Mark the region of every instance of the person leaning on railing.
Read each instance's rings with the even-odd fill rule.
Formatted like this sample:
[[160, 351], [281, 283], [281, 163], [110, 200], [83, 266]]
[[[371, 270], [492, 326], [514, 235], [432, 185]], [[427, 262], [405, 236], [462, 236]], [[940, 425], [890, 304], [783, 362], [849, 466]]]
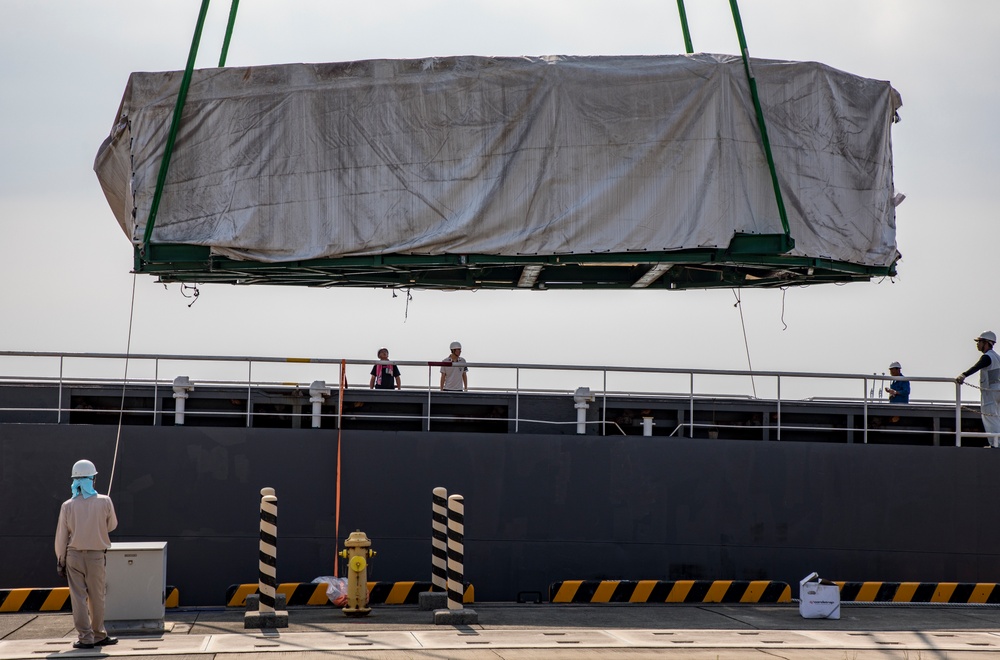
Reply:
[[977, 349], [984, 354], [977, 363], [956, 378], [956, 382], [962, 384], [967, 377], [979, 371], [980, 375], [981, 413], [985, 432], [991, 435], [989, 442], [990, 446], [996, 448], [1000, 445], [1000, 357], [993, 349], [997, 339], [995, 333], [991, 331], [985, 331], [975, 338]]

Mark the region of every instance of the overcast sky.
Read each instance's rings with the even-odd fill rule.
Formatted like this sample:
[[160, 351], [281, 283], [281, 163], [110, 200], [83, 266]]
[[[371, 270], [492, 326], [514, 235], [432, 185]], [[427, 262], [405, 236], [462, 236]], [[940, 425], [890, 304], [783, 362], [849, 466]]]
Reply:
[[[111, 214], [93, 171], [93, 157], [112, 126], [129, 72], [184, 68], [200, 0], [0, 0], [0, 58], [5, 63], [0, 88], [0, 350], [96, 352], [125, 352], [131, 313], [133, 353], [224, 354], [368, 359], [383, 344], [400, 360], [441, 359], [454, 339], [462, 341], [469, 361], [591, 364], [736, 369], [748, 367], [740, 314], [733, 291], [517, 292], [413, 292], [411, 300], [383, 289], [300, 289], [204, 285], [193, 307], [176, 284], [165, 288], [149, 276], [139, 276], [132, 308], [132, 248]], [[890, 81], [903, 97], [902, 122], [893, 127], [896, 190], [908, 197], [897, 210], [897, 243], [903, 255], [895, 281], [740, 292], [750, 354], [754, 369], [883, 373], [891, 360], [900, 360], [909, 376], [954, 376], [978, 359], [971, 339], [984, 329], [1000, 330], [996, 288], [998, 149], [997, 109], [1000, 2], [977, 0], [742, 0], [740, 8], [752, 57], [817, 61], [855, 74]], [[229, 66], [455, 55], [606, 55], [683, 53], [684, 45], [674, 0], [370, 0], [362, 3], [331, 0], [242, 0], [228, 62]], [[687, 0], [687, 11], [696, 52], [738, 53], [738, 44], [727, 0]], [[217, 64], [229, 2], [215, 0], [205, 30], [197, 66]]]

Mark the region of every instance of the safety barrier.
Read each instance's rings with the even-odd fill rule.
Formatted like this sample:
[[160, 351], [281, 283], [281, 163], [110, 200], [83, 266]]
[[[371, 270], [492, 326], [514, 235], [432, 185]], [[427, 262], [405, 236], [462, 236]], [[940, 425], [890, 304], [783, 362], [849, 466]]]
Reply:
[[[0, 613], [21, 612], [66, 612], [71, 611], [71, 604], [68, 587], [51, 588], [0, 589]], [[177, 608], [179, 604], [179, 590], [173, 586], [166, 586], [165, 608]]]
[[856, 582], [834, 581], [840, 588], [841, 602], [867, 603], [927, 603], [950, 604], [1000, 604], [1000, 584], [994, 583], [918, 582]]
[[[352, 422], [388, 421], [420, 425], [427, 431], [434, 425], [461, 422], [509, 422], [517, 434], [524, 427], [572, 425], [578, 422], [525, 416], [520, 409], [527, 396], [573, 396], [573, 389], [583, 380], [600, 379], [600, 387], [586, 389], [599, 413], [584, 420], [586, 428], [602, 433], [624, 433], [613, 408], [645, 396], [688, 402], [686, 411], [658, 421], [628, 418], [651, 432], [654, 424], [673, 430], [670, 434], [745, 435], [751, 430], [762, 439], [780, 440], [806, 432], [823, 437], [847, 432], [847, 442], [868, 443], [870, 433], [920, 441], [930, 436], [935, 444], [985, 444], [986, 433], [974, 431], [981, 411], [962, 403], [962, 387], [951, 378], [907, 376], [928, 398], [912, 398], [912, 406], [894, 406], [888, 423], [884, 388], [894, 377], [890, 375], [637, 367], [468, 362], [478, 375], [470, 393], [500, 394], [512, 400], [506, 415], [456, 416], [450, 409], [455, 402], [435, 391], [436, 362], [393, 361], [414, 375], [404, 390], [427, 392], [422, 408], [410, 413], [350, 411]], [[223, 409], [184, 411], [187, 421], [210, 417], [252, 427], [289, 419], [327, 421], [340, 429], [343, 415], [329, 400], [326, 413], [312, 414], [332, 390], [322, 381], [309, 380], [344, 366], [366, 374], [373, 360], [318, 358], [79, 353], [0, 351], [0, 385], [49, 385], [54, 391], [50, 399], [0, 407], [0, 414], [51, 419], [58, 423], [71, 416], [120, 414], [119, 406], [87, 402], [74, 404], [68, 390], [81, 387], [123, 387], [121, 376], [115, 375], [124, 361], [130, 365], [128, 386], [152, 393], [137, 398], [148, 402], [126, 410], [135, 423], [163, 424], [165, 416], [182, 412], [177, 406], [194, 386], [238, 390], [237, 405]], [[832, 426], [795, 418], [788, 405], [808, 402], [829, 407], [843, 404], [861, 406], [860, 413]], [[703, 416], [700, 401], [704, 396], [716, 401], [761, 403], [764, 407], [743, 420], [716, 418], [717, 403]], [[301, 394], [302, 405], [292, 406], [293, 412], [272, 410], [259, 393], [261, 389]], [[160, 374], [169, 367], [171, 375], [192, 369], [206, 374], [195, 383], [183, 375], [169, 381]], [[162, 394], [172, 392], [177, 395], [174, 411], [165, 409]], [[908, 413], [912, 419], [930, 419], [934, 428], [904, 423]], [[83, 365], [88, 377], [69, 376]], [[418, 377], [426, 369], [426, 385]]]
[[549, 591], [549, 600], [553, 603], [791, 603], [791, 588], [787, 583], [771, 581], [746, 581], [724, 580], [709, 581], [693, 580], [664, 581], [654, 580], [626, 581], [600, 580], [569, 580], [551, 584]]
[[[432, 583], [424, 581], [402, 581], [398, 582], [369, 582], [369, 603], [389, 605], [406, 604], [418, 604], [420, 592], [432, 591]], [[277, 585], [276, 594], [285, 594], [287, 606], [332, 606], [327, 597], [327, 583], [284, 583]], [[230, 585], [226, 592], [226, 607], [244, 607], [248, 595], [259, 593], [257, 584]], [[463, 603], [475, 603], [475, 586], [466, 584], [463, 599]]]

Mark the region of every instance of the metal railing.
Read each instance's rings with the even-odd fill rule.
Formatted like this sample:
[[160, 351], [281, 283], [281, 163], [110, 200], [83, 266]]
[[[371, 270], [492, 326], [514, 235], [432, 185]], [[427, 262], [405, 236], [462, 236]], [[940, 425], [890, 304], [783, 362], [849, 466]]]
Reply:
[[[674, 428], [672, 435], [685, 428], [692, 437], [697, 429], [723, 429], [747, 427], [696, 421], [696, 402], [706, 399], [761, 402], [774, 406], [773, 424], [761, 422], [760, 428], [774, 431], [779, 441], [784, 431], [831, 431], [829, 427], [785, 423], [782, 418], [783, 408], [792, 402], [862, 406], [862, 426], [858, 430], [867, 444], [870, 433], [929, 433], [925, 430], [870, 428], [870, 408], [886, 404], [874, 394], [895, 377], [889, 375], [810, 372], [756, 371], [616, 366], [466, 362], [480, 384], [470, 388], [471, 393], [513, 395], [513, 415], [506, 419], [517, 433], [522, 423], [572, 423], [524, 418], [521, 413], [522, 398], [531, 395], [574, 395], [582, 380], [598, 377], [601, 385], [591, 389], [595, 402], [600, 401], [600, 419], [579, 422], [613, 429], [617, 422], [608, 419], [609, 401], [656, 398], [687, 399], [687, 420]], [[247, 392], [245, 411], [187, 411], [187, 415], [242, 416], [251, 427], [254, 418], [280, 414], [253, 410], [254, 390], [264, 388], [306, 390], [318, 380], [334, 381], [329, 387], [339, 397], [340, 374], [370, 369], [377, 361], [355, 359], [139, 354], [30, 352], [0, 351], [0, 384], [56, 384], [58, 395], [53, 408], [0, 407], [0, 412], [55, 411], [59, 424], [70, 410], [63, 399], [66, 388], [74, 386], [102, 386], [122, 388], [123, 402], [127, 386], [152, 387], [154, 401], [160, 401], [160, 392], [174, 387], [174, 376], [190, 376], [197, 387], [232, 388]], [[963, 437], [989, 438], [987, 434], [962, 430], [962, 388], [952, 378], [907, 376], [908, 381], [936, 386], [938, 397], [913, 402], [922, 407], [954, 407], [954, 445], [961, 446]], [[408, 374], [426, 369], [426, 386], [405, 385], [405, 391], [426, 391], [426, 407], [420, 418], [428, 431], [433, 421], [455, 419], [447, 415], [434, 416], [436, 375], [441, 362], [394, 360], [410, 383]], [[155, 420], [164, 413], [157, 402], [152, 410], [128, 408], [126, 414], [152, 414]], [[774, 396], [757, 397], [747, 393], [748, 382], [753, 392], [771, 387]], [[817, 383], [833, 384], [831, 393], [817, 396]], [[320, 414], [323, 418], [336, 417], [339, 427], [343, 410]], [[715, 386], [706, 392], [695, 387], [711, 380]], [[415, 415], [381, 415], [393, 419], [417, 419]], [[941, 396], [945, 388], [953, 388], [954, 398]], [[347, 377], [348, 392], [360, 388]], [[117, 408], [93, 412], [123, 412]], [[860, 386], [860, 396], [849, 395]], [[952, 431], [933, 431], [941, 435]]]

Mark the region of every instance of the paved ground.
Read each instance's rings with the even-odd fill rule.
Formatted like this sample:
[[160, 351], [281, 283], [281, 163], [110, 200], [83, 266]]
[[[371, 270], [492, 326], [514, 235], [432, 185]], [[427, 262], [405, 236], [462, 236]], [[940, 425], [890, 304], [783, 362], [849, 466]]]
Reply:
[[841, 620], [802, 620], [796, 606], [708, 605], [576, 605], [476, 603], [479, 624], [466, 626], [434, 625], [432, 613], [410, 606], [377, 606], [369, 617], [351, 620], [334, 608], [290, 609], [288, 628], [263, 632], [243, 629], [242, 611], [209, 609], [172, 610], [167, 613], [165, 634], [120, 634], [119, 645], [88, 651], [72, 650], [75, 635], [70, 614], [0, 613], [0, 660], [17, 660], [52, 656], [134, 658], [163, 657], [169, 660], [214, 660], [208, 656], [226, 655], [218, 660], [243, 660], [260, 655], [266, 660], [326, 660], [349, 657], [373, 660], [532, 660], [540, 658], [625, 660], [655, 658], [683, 660], [782, 659], [837, 660], [971, 660], [1000, 659], [1000, 608], [951, 606], [843, 606]]

